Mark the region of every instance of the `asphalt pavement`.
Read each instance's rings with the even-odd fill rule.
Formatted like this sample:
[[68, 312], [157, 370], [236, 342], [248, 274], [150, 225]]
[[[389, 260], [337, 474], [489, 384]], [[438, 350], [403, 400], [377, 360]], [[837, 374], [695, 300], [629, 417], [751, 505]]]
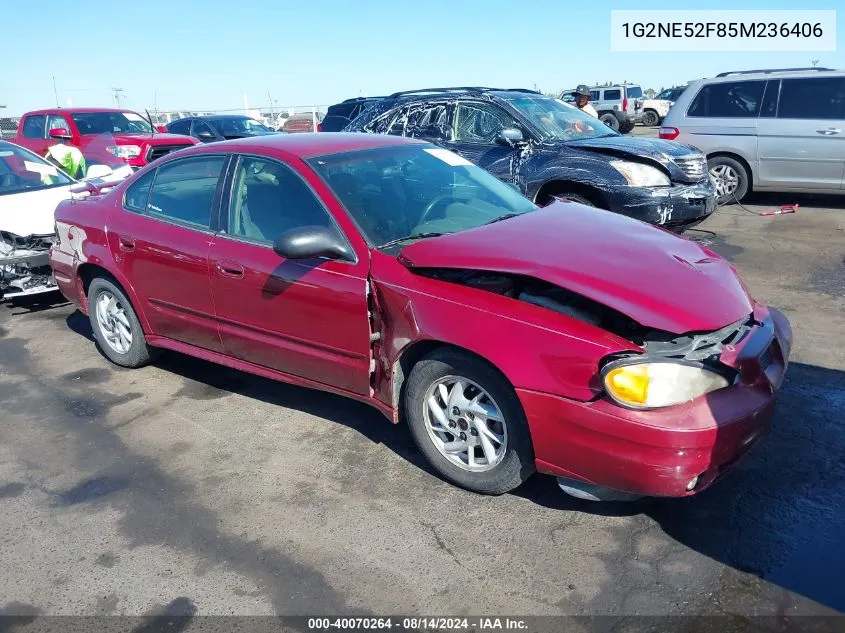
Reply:
[[[0, 304], [0, 614], [234, 614], [395, 613], [442, 614], [729, 614], [733, 616], [836, 613], [845, 610], [845, 432], [845, 198], [770, 197], [753, 199], [746, 210], [726, 206], [690, 235], [733, 261], [755, 296], [783, 310], [792, 321], [796, 339], [772, 433], [720, 483], [692, 499], [597, 504], [565, 497], [552, 478], [538, 476], [512, 494], [487, 498], [458, 489], [433, 476], [414, 447], [404, 425], [393, 426], [367, 406], [338, 397], [268, 381], [173, 353], [138, 371], [111, 366], [95, 348], [87, 319], [59, 299], [35, 304]], [[758, 217], [761, 210], [797, 200], [798, 214]]]

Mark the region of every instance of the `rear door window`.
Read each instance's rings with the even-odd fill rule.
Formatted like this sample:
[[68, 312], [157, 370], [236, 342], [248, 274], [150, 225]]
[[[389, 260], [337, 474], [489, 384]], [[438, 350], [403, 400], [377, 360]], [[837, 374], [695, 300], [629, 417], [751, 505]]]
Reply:
[[637, 98], [641, 98], [643, 95], [641, 87], [637, 86], [631, 86], [626, 88], [627, 97], [633, 99]]
[[605, 90], [603, 100], [606, 101], [616, 101], [621, 99], [621, 89], [613, 89], [611, 90]]
[[426, 139], [435, 141], [448, 140], [448, 112], [446, 103], [436, 104], [419, 104], [411, 107], [408, 114], [405, 135], [409, 137]]
[[40, 139], [46, 138], [45, 128], [46, 120], [46, 115], [33, 115], [26, 118], [23, 125], [22, 133], [25, 138]]
[[212, 211], [220, 177], [227, 157], [219, 155], [213, 155], [175, 160], [161, 165], [157, 170], [150, 192], [146, 208], [147, 215], [198, 228], [206, 229], [210, 228]]
[[191, 119], [183, 119], [172, 122], [169, 126], [169, 130], [171, 133], [189, 135], [190, 131]]
[[845, 120], [845, 78], [833, 77], [783, 79], [777, 117], [784, 119], [808, 119]]
[[750, 81], [724, 82], [705, 85], [695, 97], [687, 113], [691, 117], [726, 118], [756, 118], [759, 113], [764, 90], [766, 84], [765, 80]]

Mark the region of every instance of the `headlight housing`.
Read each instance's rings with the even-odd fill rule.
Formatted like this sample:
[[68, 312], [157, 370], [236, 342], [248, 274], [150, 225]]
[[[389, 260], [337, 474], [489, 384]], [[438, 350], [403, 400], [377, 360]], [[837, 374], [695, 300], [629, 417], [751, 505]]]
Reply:
[[141, 147], [137, 145], [116, 145], [106, 147], [106, 150], [114, 156], [124, 159], [131, 159], [140, 156], [141, 152]]
[[670, 185], [670, 179], [664, 172], [652, 166], [641, 163], [619, 160], [613, 160], [609, 164], [624, 177], [629, 185], [641, 187], [658, 187]]
[[730, 382], [726, 377], [698, 363], [668, 360], [654, 360], [635, 358], [629, 358], [618, 361], [611, 362], [602, 369], [601, 375], [604, 386], [608, 394], [616, 403], [629, 408], [640, 409], [649, 409], [673, 406], [686, 403], [700, 396], [728, 386]]

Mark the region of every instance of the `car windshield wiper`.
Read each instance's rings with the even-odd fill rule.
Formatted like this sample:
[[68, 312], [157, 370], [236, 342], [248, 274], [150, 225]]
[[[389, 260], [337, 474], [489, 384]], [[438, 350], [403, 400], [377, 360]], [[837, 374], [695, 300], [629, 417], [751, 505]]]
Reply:
[[422, 233], [416, 233], [389, 241], [376, 247], [378, 249], [382, 249], [408, 241], [418, 239], [432, 238], [450, 234], [446, 232], [424, 232]]
[[518, 216], [523, 215], [523, 213], [511, 212], [495, 218], [485, 223], [485, 225], [493, 224], [494, 223], [513, 218]]

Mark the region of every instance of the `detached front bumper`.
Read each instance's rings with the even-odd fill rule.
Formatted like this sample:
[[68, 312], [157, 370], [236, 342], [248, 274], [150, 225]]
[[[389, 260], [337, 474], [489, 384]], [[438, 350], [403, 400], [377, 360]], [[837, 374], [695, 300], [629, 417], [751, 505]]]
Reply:
[[18, 297], [34, 295], [59, 290], [50, 269], [49, 254], [48, 250], [24, 249], [16, 249], [0, 257], [0, 298], [10, 299]]
[[516, 390], [529, 420], [538, 471], [638, 495], [668, 497], [681, 497], [695, 494], [711, 485], [753, 447], [770, 429], [776, 393], [785, 373], [792, 337], [788, 320], [781, 314], [761, 307], [755, 316], [760, 322], [734, 350], [722, 352], [723, 361], [738, 370], [740, 376], [734, 385], [708, 394], [684, 405], [648, 411], [637, 411], [620, 407], [604, 397], [591, 402], [577, 402], [553, 395], [521, 389]]
[[698, 183], [689, 185], [678, 184], [668, 187], [652, 187], [614, 186], [604, 191], [611, 210], [640, 220], [672, 230], [689, 228], [701, 222], [711, 215], [716, 209], [716, 190], [711, 181], [707, 179]]

